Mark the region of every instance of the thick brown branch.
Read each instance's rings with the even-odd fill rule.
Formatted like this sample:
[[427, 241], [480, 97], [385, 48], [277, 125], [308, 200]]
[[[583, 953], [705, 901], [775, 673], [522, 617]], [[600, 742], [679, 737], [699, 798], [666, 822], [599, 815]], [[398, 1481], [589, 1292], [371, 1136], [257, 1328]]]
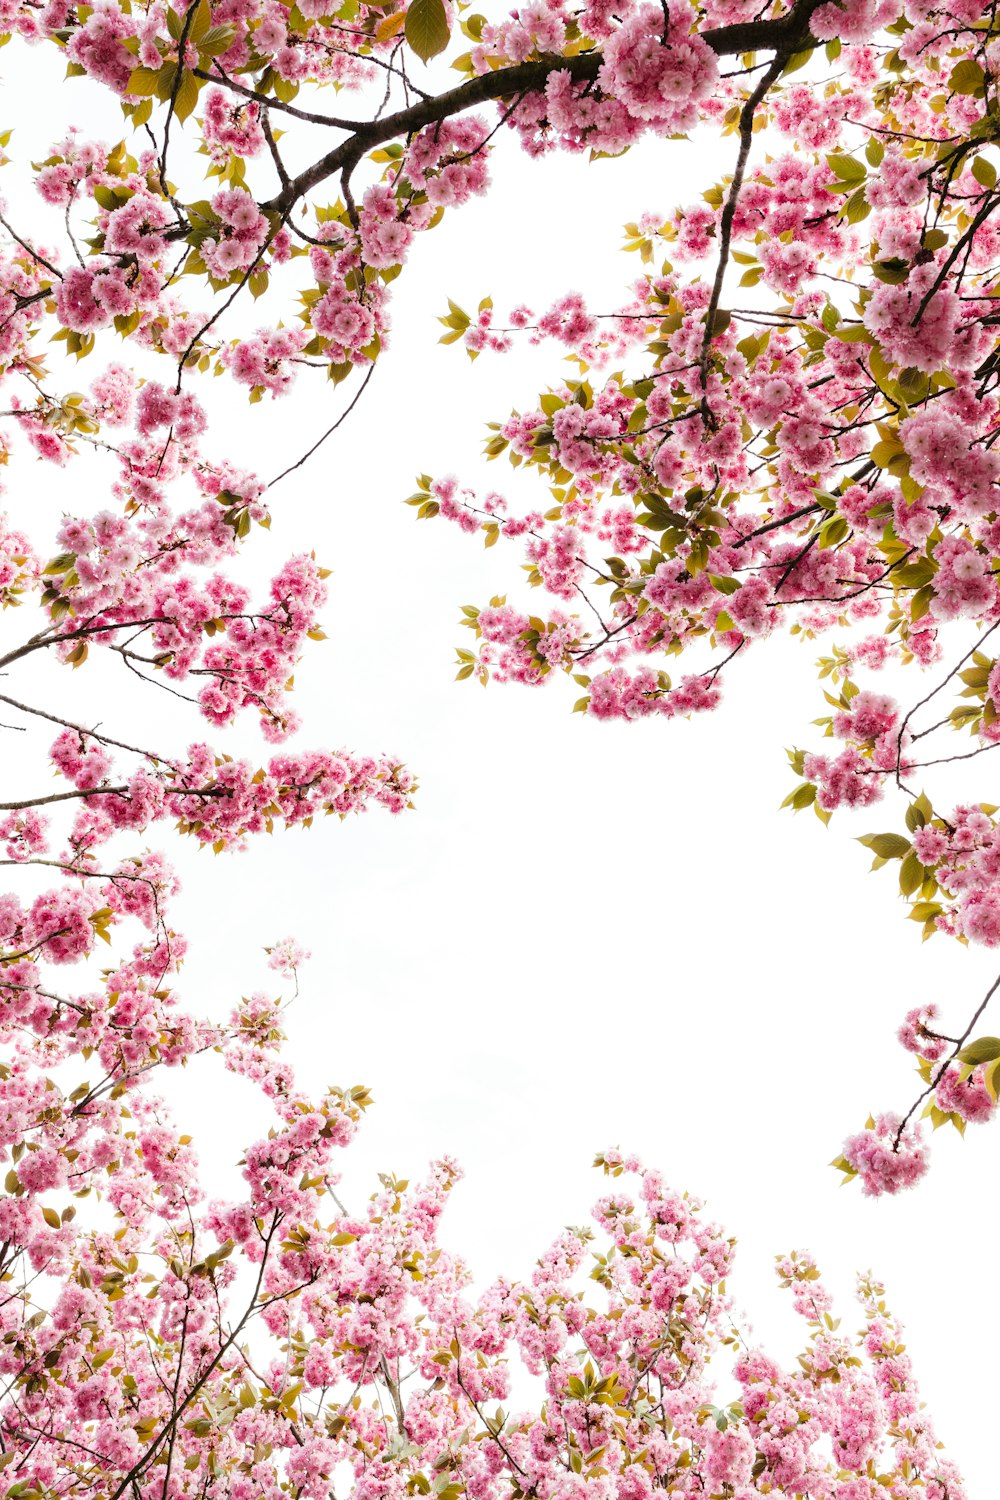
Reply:
[[[603, 62], [602, 52], [596, 50], [572, 57], [553, 55], [493, 71], [378, 120], [354, 124], [351, 136], [299, 174], [262, 208], [286, 214], [300, 198], [333, 174], [355, 166], [365, 152], [377, 146], [411, 134], [465, 110], [490, 101], [544, 90], [549, 75], [567, 72], [575, 82], [595, 81]], [[805, 0], [780, 19], [743, 22], [702, 32], [701, 37], [719, 57], [761, 50], [788, 56], [809, 43], [808, 22], [819, 0]]]

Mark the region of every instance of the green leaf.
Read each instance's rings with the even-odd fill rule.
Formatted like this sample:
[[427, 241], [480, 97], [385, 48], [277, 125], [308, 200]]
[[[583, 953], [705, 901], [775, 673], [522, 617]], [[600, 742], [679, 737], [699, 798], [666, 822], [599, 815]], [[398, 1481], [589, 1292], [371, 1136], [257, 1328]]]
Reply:
[[917, 399], [923, 400], [926, 396], [929, 388], [929, 377], [922, 371], [913, 366], [903, 367], [898, 376], [898, 382], [905, 399], [915, 404]]
[[978, 155], [972, 164], [971, 171], [974, 178], [986, 189], [991, 189], [995, 186], [997, 179], [997, 171], [990, 161]]
[[912, 849], [903, 859], [899, 875], [900, 892], [907, 897], [914, 895], [924, 882], [924, 868]]
[[196, 105], [199, 92], [199, 82], [190, 71], [185, 71], [182, 78], [175, 97], [174, 106], [174, 111], [178, 119], [183, 122], [190, 116]]
[[930, 921], [941, 915], [943, 908], [940, 903], [927, 901], [914, 904], [909, 913], [909, 919], [924, 922]]
[[869, 456], [878, 468], [888, 468], [895, 458], [900, 458], [906, 451], [898, 440], [884, 439], [874, 445]]
[[996, 1102], [1000, 1085], [1000, 1061], [986, 1068], [984, 1074], [984, 1081], [992, 1099]]
[[446, 12], [442, 0], [413, 0], [406, 13], [405, 32], [406, 41], [419, 58], [425, 62], [442, 52], [448, 44], [450, 36]]
[[926, 615], [929, 611], [934, 598], [934, 590], [929, 584], [917, 590], [911, 599], [911, 619], [915, 623]]
[[843, 216], [852, 224], [859, 222], [866, 218], [871, 210], [863, 188], [858, 188], [848, 199], [842, 211]]
[[883, 859], [903, 859], [910, 851], [911, 847], [910, 842], [900, 835], [889, 833], [870, 835], [861, 837], [859, 841], [879, 857]]
[[966, 95], [973, 95], [983, 90], [985, 76], [982, 67], [972, 60], [967, 58], [959, 62], [950, 74], [949, 87], [953, 92]]
[[961, 1063], [974, 1066], [1000, 1059], [1000, 1038], [989, 1036], [985, 1036], [976, 1039], [965, 1047], [956, 1056]]
[[158, 90], [159, 72], [144, 67], [140, 67], [133, 70], [128, 81], [126, 92], [131, 95], [146, 97], [156, 94]]
[[906, 809], [905, 820], [908, 829], [912, 832], [914, 832], [925, 824], [925, 819], [921, 811], [916, 804], [912, 804]]
[[909, 273], [910, 265], [909, 261], [900, 257], [894, 257], [873, 262], [873, 273], [878, 280], [888, 284], [899, 284], [906, 280]]
[[116, 210], [120, 205], [117, 196], [113, 190], [99, 183], [92, 192], [98, 206], [110, 212]]
[[732, 576], [725, 576], [709, 574], [708, 576], [714, 588], [725, 595], [731, 595], [738, 591], [741, 587], [740, 581]]
[[291, 103], [298, 93], [299, 85], [294, 81], [275, 75], [271, 85], [276, 96], [283, 103]]
[[156, 95], [163, 102], [168, 102], [173, 93], [177, 64], [171, 60], [164, 64], [156, 75]]
[[207, 34], [212, 24], [210, 7], [206, 0], [198, 0], [188, 34], [191, 40], [197, 43]]
[[795, 53], [789, 59], [783, 71], [781, 76], [785, 76], [799, 70], [808, 62], [812, 55], [813, 50], [811, 47]]
[[851, 156], [837, 153], [827, 155], [826, 160], [828, 165], [840, 182], [856, 187], [867, 178], [867, 168]]
[[199, 52], [203, 58], [211, 58], [222, 54], [229, 50], [235, 35], [235, 28], [230, 25], [220, 25], [211, 27], [198, 41]]
[[835, 515], [821, 525], [819, 536], [819, 545], [821, 549], [826, 549], [837, 545], [845, 540], [850, 532], [850, 525], [844, 516]]
[[922, 588], [933, 580], [935, 569], [934, 563], [928, 558], [922, 557], [913, 562], [905, 564], [894, 570], [896, 583], [907, 588]]

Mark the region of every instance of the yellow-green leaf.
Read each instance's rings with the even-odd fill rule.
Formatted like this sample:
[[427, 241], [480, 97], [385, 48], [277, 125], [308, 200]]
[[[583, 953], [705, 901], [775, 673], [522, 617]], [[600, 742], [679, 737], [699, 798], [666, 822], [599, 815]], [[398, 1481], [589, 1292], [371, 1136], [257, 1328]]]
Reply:
[[965, 1047], [957, 1054], [958, 1060], [964, 1064], [975, 1066], [1000, 1059], [1000, 1038], [992, 1036], [985, 1036], [976, 1039]]
[[178, 119], [183, 122], [190, 116], [196, 106], [199, 90], [199, 82], [190, 71], [185, 71], [177, 91], [174, 102], [174, 111]]
[[966, 95], [971, 95], [982, 91], [985, 77], [982, 67], [971, 59], [966, 58], [959, 62], [950, 74], [949, 87], [953, 92]]
[[126, 92], [131, 95], [146, 97], [154, 95], [158, 92], [158, 86], [159, 72], [144, 67], [140, 67], [133, 70], [128, 81]]
[[995, 186], [997, 179], [997, 171], [991, 162], [981, 156], [977, 156], [972, 165], [971, 169], [973, 177], [985, 188], [991, 189]]
[[405, 26], [406, 41], [419, 58], [425, 62], [442, 52], [448, 43], [450, 34], [443, 0], [413, 0], [406, 13]]

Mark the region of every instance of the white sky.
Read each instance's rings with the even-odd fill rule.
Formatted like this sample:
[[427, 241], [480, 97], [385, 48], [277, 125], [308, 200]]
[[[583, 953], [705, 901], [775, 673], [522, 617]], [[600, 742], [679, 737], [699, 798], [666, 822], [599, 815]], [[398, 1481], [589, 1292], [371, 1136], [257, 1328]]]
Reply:
[[[185, 879], [174, 919], [192, 942], [182, 990], [187, 1004], [226, 1013], [237, 995], [269, 986], [262, 944], [292, 933], [314, 952], [289, 1021], [289, 1054], [307, 1084], [367, 1082], [378, 1101], [345, 1161], [345, 1192], [357, 1203], [382, 1169], [416, 1177], [433, 1154], [453, 1152], [467, 1169], [441, 1234], [481, 1277], [523, 1274], [565, 1222], [583, 1222], [604, 1181], [589, 1167], [595, 1150], [618, 1143], [701, 1196], [742, 1243], [732, 1287], [766, 1345], [786, 1359], [799, 1348], [797, 1322], [772, 1277], [773, 1254], [802, 1245], [816, 1254], [851, 1328], [853, 1271], [870, 1267], [886, 1281], [940, 1435], [978, 1500], [995, 1492], [993, 1348], [979, 1326], [995, 1274], [996, 1132], [939, 1133], [930, 1178], [915, 1193], [871, 1203], [826, 1165], [869, 1111], [907, 1104], [919, 1085], [893, 1035], [907, 1007], [934, 998], [964, 1015], [994, 976], [994, 961], [905, 923], [890, 871], [867, 877], [868, 857], [851, 836], [897, 825], [899, 808], [836, 818], [830, 828], [776, 809], [793, 784], [782, 747], [818, 743], [808, 722], [826, 709], [812, 666], [825, 647], [777, 639], [743, 657], [718, 712], [687, 722], [598, 725], [571, 714], [573, 683], [536, 691], [453, 682], [460, 606], [518, 586], [520, 557], [513, 546], [489, 549], [402, 506], [417, 472], [448, 474], [537, 506], [545, 492], [479, 457], [484, 423], [527, 405], [561, 370], [554, 347], [477, 361], [436, 342], [447, 295], [471, 309], [489, 291], [502, 311], [524, 299], [537, 309], [570, 288], [611, 310], [640, 263], [618, 253], [624, 221], [697, 198], [729, 158], [704, 144], [658, 143], [619, 161], [527, 160], [506, 140], [494, 158], [495, 189], [420, 241], [394, 289], [394, 337], [362, 403], [329, 446], [275, 492], [272, 531], [253, 540], [247, 566], [263, 579], [291, 552], [311, 547], [332, 572], [326, 643], [311, 648], [296, 676], [302, 743], [398, 752], [420, 776], [419, 811], [394, 820], [379, 814], [256, 843], [244, 856], [217, 858], [155, 831]], [[45, 665], [11, 673], [4, 690], [123, 735], [177, 748], [206, 735], [193, 710], [91, 663], [77, 674]], [[200, 385], [215, 417], [208, 450], [271, 474], [305, 450], [352, 394], [301, 377], [291, 400], [251, 407], [223, 381]], [[70, 120], [110, 141], [122, 134], [116, 108], [86, 83], [57, 84], [51, 60], [13, 44], [0, 55], [15, 160], [40, 159]], [[199, 1146], [213, 1192], [238, 1191], [242, 1146], [268, 1128], [249, 1089], [206, 1058], [165, 1090]], [[88, 453], [63, 472], [20, 456], [5, 472], [8, 508], [39, 537], [63, 510], [100, 506], [112, 470]], [[47, 790], [49, 776], [21, 735], [0, 737], [7, 791]], [[269, 750], [250, 724], [224, 738], [224, 749], [265, 759]], [[122, 347], [113, 341], [56, 387], [89, 381]], [[991, 796], [989, 760], [965, 784], [978, 799]], [[12, 641], [32, 622], [8, 611], [0, 629]], [[15, 203], [18, 165], [0, 183]], [[44, 222], [34, 204], [21, 229]]]

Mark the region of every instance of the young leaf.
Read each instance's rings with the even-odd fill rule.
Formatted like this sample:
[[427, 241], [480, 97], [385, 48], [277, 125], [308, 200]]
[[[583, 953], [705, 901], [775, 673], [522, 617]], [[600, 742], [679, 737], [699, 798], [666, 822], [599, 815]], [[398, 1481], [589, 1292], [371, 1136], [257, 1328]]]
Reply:
[[448, 44], [450, 34], [443, 0], [413, 0], [406, 13], [405, 26], [405, 37], [410, 47], [423, 62], [441, 53]]

